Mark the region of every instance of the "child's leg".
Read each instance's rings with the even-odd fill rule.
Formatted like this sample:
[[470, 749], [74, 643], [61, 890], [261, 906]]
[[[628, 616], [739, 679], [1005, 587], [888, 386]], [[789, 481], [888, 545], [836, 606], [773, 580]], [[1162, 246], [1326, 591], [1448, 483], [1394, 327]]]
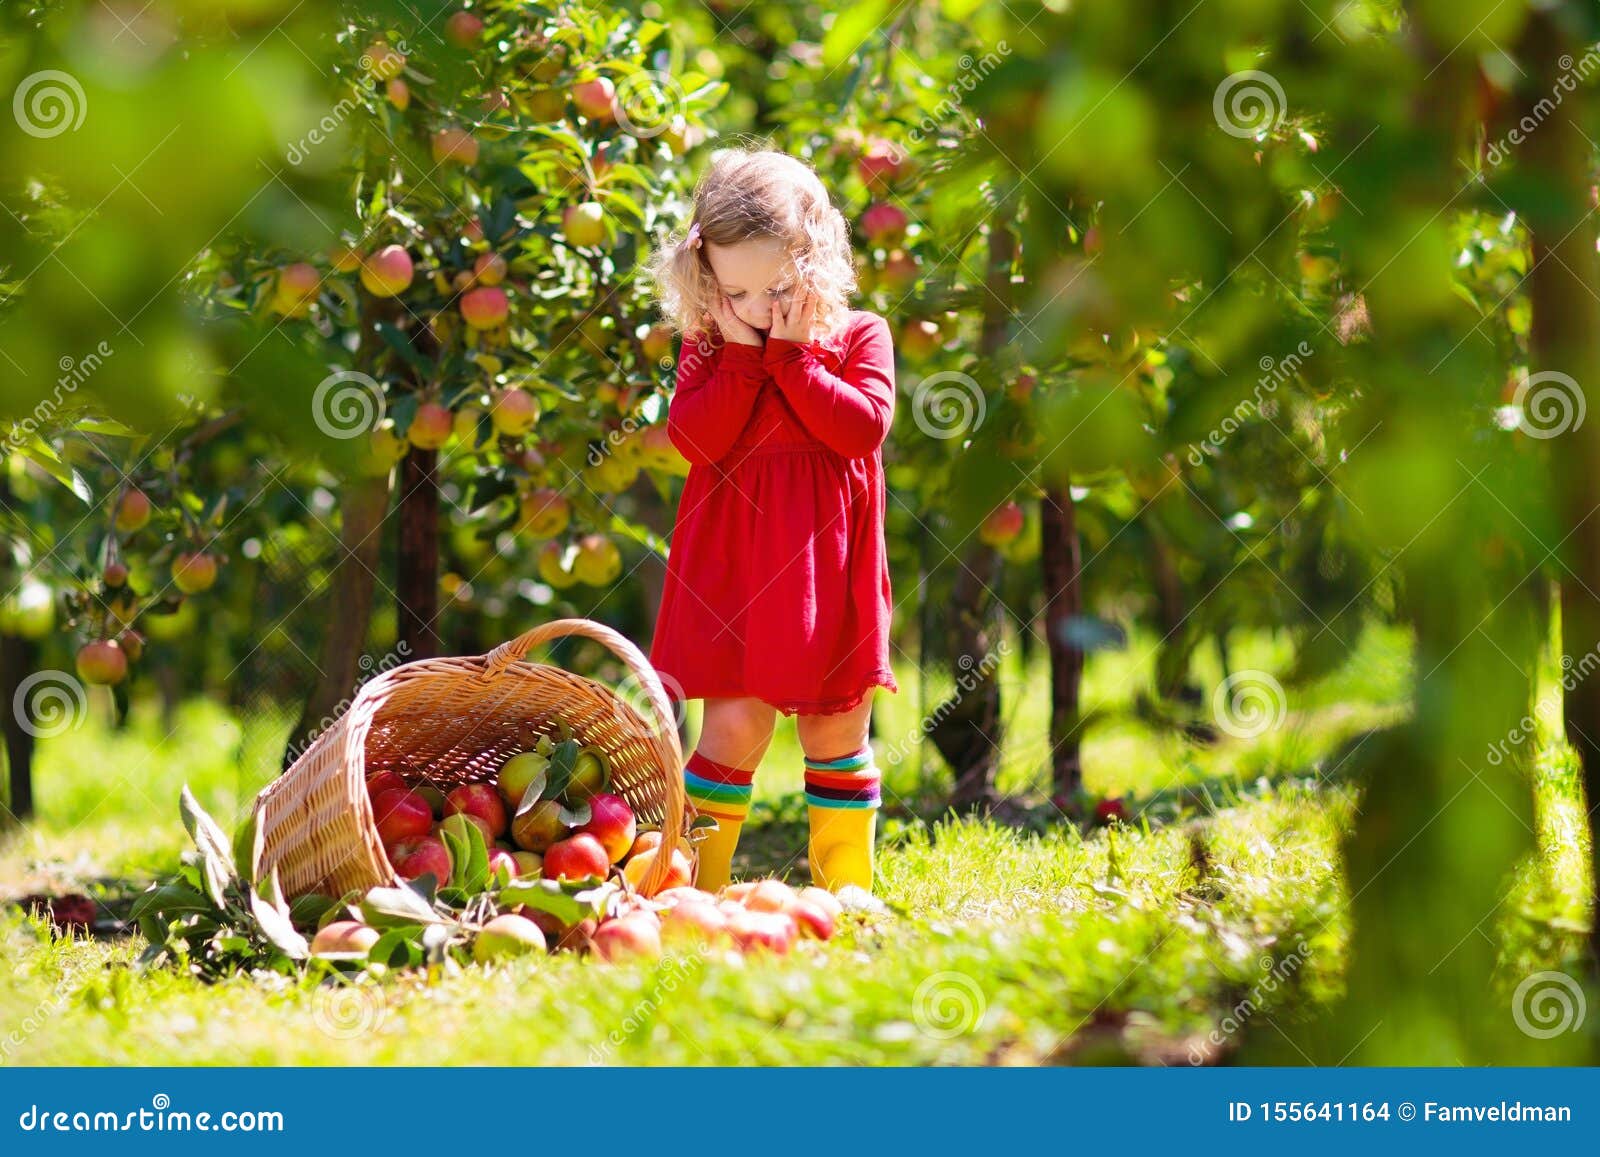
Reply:
[[749, 807], [753, 774], [772, 739], [776, 709], [756, 698], [711, 698], [705, 700], [701, 734], [685, 768], [685, 789], [696, 810], [717, 820], [719, 827], [700, 843], [695, 885], [703, 890], [716, 891], [729, 882], [732, 857]]
[[873, 842], [879, 798], [879, 776], [867, 738], [871, 709], [871, 696], [855, 709], [841, 714], [800, 716], [797, 720], [798, 737], [805, 755], [805, 780], [810, 826], [809, 859], [813, 882], [834, 892], [850, 884], [870, 891], [873, 883]]

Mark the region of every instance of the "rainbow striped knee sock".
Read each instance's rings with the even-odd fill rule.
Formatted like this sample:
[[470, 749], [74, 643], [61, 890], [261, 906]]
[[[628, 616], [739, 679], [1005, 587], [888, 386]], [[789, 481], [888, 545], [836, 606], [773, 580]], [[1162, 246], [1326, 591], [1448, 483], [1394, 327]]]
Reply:
[[821, 760], [806, 758], [804, 778], [810, 828], [809, 857], [813, 882], [833, 892], [850, 884], [870, 891], [873, 883], [873, 845], [876, 813], [880, 805], [880, 777], [870, 745], [845, 757]]
[[707, 891], [717, 891], [728, 883], [731, 875], [731, 861], [739, 839], [741, 828], [749, 812], [754, 771], [721, 764], [696, 751], [689, 758], [684, 769], [685, 789], [690, 801], [698, 812], [716, 819], [718, 826], [699, 845], [695, 886]]

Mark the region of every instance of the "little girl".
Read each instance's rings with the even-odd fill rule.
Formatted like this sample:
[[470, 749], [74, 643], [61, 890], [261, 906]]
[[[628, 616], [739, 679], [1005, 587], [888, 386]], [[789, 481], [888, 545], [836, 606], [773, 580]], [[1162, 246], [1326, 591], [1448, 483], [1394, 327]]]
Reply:
[[685, 769], [686, 790], [697, 809], [720, 825], [701, 846], [696, 885], [711, 891], [726, 885], [757, 768], [772, 738], [776, 711], [796, 715], [810, 825], [809, 858], [813, 880], [832, 891], [850, 885], [871, 890], [879, 776], [867, 738], [873, 688], [897, 689], [888, 656], [891, 598], [884, 537], [885, 489], [880, 453], [894, 410], [894, 353], [885, 320], [847, 307], [856, 283], [847, 227], [814, 171], [780, 152], [730, 150], [717, 153], [695, 192], [692, 223], [655, 261], [655, 283], [664, 311], [683, 335], [668, 422], [669, 438], [692, 464], [680, 499], [651, 659], [687, 697], [704, 699], [703, 730]]

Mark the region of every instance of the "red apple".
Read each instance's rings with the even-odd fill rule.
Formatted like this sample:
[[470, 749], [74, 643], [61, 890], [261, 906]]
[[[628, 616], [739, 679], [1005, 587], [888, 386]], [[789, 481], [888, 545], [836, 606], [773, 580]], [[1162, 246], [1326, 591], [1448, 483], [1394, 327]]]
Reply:
[[875, 192], [882, 192], [906, 173], [909, 166], [905, 152], [891, 142], [876, 138], [864, 148], [857, 161], [857, 172], [869, 189]]
[[422, 796], [413, 791], [389, 790], [383, 792], [373, 799], [372, 804], [380, 838], [386, 846], [409, 840], [419, 840], [429, 835], [433, 824], [432, 808]]
[[1024, 528], [1025, 516], [1021, 507], [1015, 501], [1008, 501], [985, 518], [979, 529], [978, 535], [981, 541], [991, 546], [1003, 546], [1015, 540]]
[[593, 121], [609, 121], [615, 117], [615, 86], [609, 78], [603, 76], [580, 82], [572, 87], [571, 94], [573, 103], [581, 115]]
[[472, 49], [480, 43], [484, 27], [484, 21], [474, 13], [463, 10], [452, 14], [445, 23], [445, 33], [448, 40], [461, 49]]
[[114, 516], [114, 524], [117, 531], [124, 534], [132, 534], [144, 528], [150, 520], [152, 506], [148, 497], [138, 488], [131, 488], [123, 492], [117, 504]]
[[569, 880], [607, 876], [611, 862], [603, 845], [591, 834], [580, 832], [570, 837], [552, 844], [544, 854], [544, 878]]
[[429, 401], [419, 405], [407, 432], [407, 438], [412, 445], [424, 450], [434, 450], [443, 446], [452, 434], [455, 421], [450, 410], [439, 403]]
[[348, 955], [364, 956], [380, 938], [380, 932], [358, 921], [343, 920], [330, 923], [317, 930], [309, 948], [313, 956]]
[[537, 925], [525, 917], [517, 914], [509, 913], [494, 917], [483, 926], [473, 943], [473, 957], [476, 962], [484, 963], [547, 952], [547, 944], [544, 934]]
[[508, 272], [508, 265], [504, 257], [496, 253], [484, 253], [479, 256], [474, 263], [473, 276], [481, 286], [496, 286], [505, 280]]
[[130, 628], [123, 631], [117, 636], [116, 641], [130, 662], [137, 663], [143, 655], [145, 641], [144, 636], [139, 632]]
[[778, 955], [788, 954], [798, 935], [795, 921], [786, 914], [745, 909], [732, 914], [729, 919], [729, 932], [737, 945], [744, 951], [770, 951]]
[[392, 790], [401, 791], [409, 791], [409, 787], [397, 773], [389, 770], [385, 770], [372, 774], [366, 778], [365, 785], [369, 797], [374, 799], [383, 792]]
[[788, 914], [794, 919], [801, 935], [820, 940], [829, 940], [834, 934], [836, 926], [834, 916], [820, 905], [806, 898], [798, 898]]
[[366, 258], [361, 268], [360, 279], [364, 287], [372, 294], [379, 297], [394, 297], [411, 286], [414, 276], [414, 264], [408, 251], [400, 245], [388, 245]]
[[755, 887], [742, 897], [742, 902], [747, 909], [759, 912], [782, 913], [788, 912], [799, 898], [795, 890], [785, 883], [776, 879], [764, 879], [756, 882]]
[[479, 143], [470, 132], [458, 126], [448, 126], [435, 132], [431, 142], [433, 159], [436, 165], [457, 164], [468, 166], [476, 164], [479, 156]]
[[[654, 865], [659, 855], [659, 848], [651, 848], [630, 856], [623, 868], [624, 876], [635, 889], [641, 888], [647, 875]], [[665, 888], [687, 887], [692, 883], [693, 865], [684, 852], [675, 848], [672, 853], [669, 870], [664, 884]]]
[[635, 815], [623, 797], [603, 792], [590, 798], [591, 818], [580, 830], [594, 836], [606, 850], [610, 863], [619, 862], [626, 856], [632, 846], [637, 833]]
[[568, 242], [577, 247], [598, 247], [604, 242], [606, 235], [604, 208], [599, 202], [586, 201], [565, 207], [562, 216], [562, 228]]
[[601, 958], [612, 963], [632, 958], [654, 959], [661, 955], [660, 924], [654, 917], [642, 912], [634, 912], [600, 923], [592, 935], [593, 948]]
[[1120, 798], [1111, 798], [1098, 801], [1095, 808], [1095, 815], [1098, 822], [1102, 824], [1109, 824], [1115, 822], [1128, 822], [1130, 817], [1124, 801]]
[[503, 866], [509, 878], [515, 878], [523, 874], [514, 854], [498, 847], [490, 847], [487, 852], [488, 868], [491, 877], [495, 875], [498, 869]]
[[481, 818], [491, 833], [490, 840], [497, 838], [507, 830], [507, 815], [505, 806], [497, 790], [487, 783], [475, 783], [458, 786], [445, 796], [445, 815], [463, 813]]
[[431, 874], [440, 886], [448, 885], [453, 871], [450, 853], [442, 841], [432, 836], [425, 836], [414, 840], [403, 841], [394, 845], [389, 854], [397, 876], [408, 881], [416, 879], [425, 874]]
[[662, 841], [662, 833], [658, 830], [651, 830], [639, 832], [630, 851], [629, 856], [636, 856], [642, 853], [659, 847]]
[[216, 581], [218, 570], [218, 563], [215, 557], [204, 552], [180, 553], [174, 560], [172, 570], [174, 584], [185, 594], [197, 594], [210, 589]]
[[460, 299], [459, 307], [463, 318], [470, 327], [477, 330], [493, 329], [506, 321], [509, 311], [509, 300], [505, 291], [497, 287], [485, 286], [466, 292]]
[[514, 437], [525, 433], [535, 425], [540, 415], [539, 403], [531, 394], [519, 388], [508, 388], [495, 395], [490, 414], [495, 429], [501, 434]]
[[411, 101], [410, 87], [404, 79], [396, 77], [387, 81], [385, 87], [386, 96], [393, 107], [399, 111], [404, 112], [409, 108]]
[[1091, 256], [1098, 255], [1103, 249], [1103, 237], [1099, 226], [1091, 226], [1083, 233], [1082, 242], [1085, 253]]
[[727, 936], [729, 918], [718, 909], [715, 903], [708, 899], [699, 901], [687, 900], [678, 903], [660, 913], [662, 940], [669, 941], [681, 938], [714, 942]]
[[121, 562], [114, 561], [107, 564], [102, 571], [102, 581], [106, 587], [111, 589], [120, 588], [126, 583], [128, 576], [128, 568]]
[[289, 265], [280, 270], [277, 277], [272, 306], [275, 311], [286, 316], [304, 316], [316, 299], [321, 282], [320, 275], [314, 266], [301, 262]]
[[330, 249], [328, 255], [330, 263], [335, 272], [342, 273], [356, 272], [361, 267], [362, 258], [359, 252], [351, 246], [341, 244]]
[[843, 906], [834, 894], [823, 888], [813, 885], [801, 889], [799, 893], [800, 900], [817, 905], [833, 919], [838, 920], [843, 912]]
[[886, 245], [898, 240], [904, 236], [909, 220], [905, 212], [897, 206], [886, 202], [875, 202], [863, 214], [860, 220], [862, 234], [870, 243]]
[[522, 498], [520, 505], [520, 528], [536, 538], [551, 538], [565, 531], [570, 522], [570, 505], [563, 495], [552, 488], [546, 487], [532, 491]]
[[77, 673], [86, 683], [112, 685], [119, 683], [126, 677], [128, 669], [127, 657], [119, 645], [113, 640], [101, 640], [87, 643], [77, 652], [76, 661]]

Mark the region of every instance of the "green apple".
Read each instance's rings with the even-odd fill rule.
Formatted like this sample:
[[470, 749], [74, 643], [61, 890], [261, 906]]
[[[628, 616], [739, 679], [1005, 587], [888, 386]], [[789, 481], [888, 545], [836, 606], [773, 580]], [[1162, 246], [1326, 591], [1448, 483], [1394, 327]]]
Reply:
[[571, 776], [564, 792], [564, 798], [570, 805], [590, 800], [597, 794], [605, 791], [609, 783], [609, 762], [604, 752], [595, 747], [584, 747], [576, 758]]
[[546, 952], [547, 947], [543, 932], [530, 920], [517, 914], [502, 914], [487, 922], [473, 943], [473, 958], [480, 964]]
[[545, 774], [549, 760], [536, 752], [523, 752], [508, 759], [498, 773], [497, 786], [508, 807], [514, 812], [520, 805], [530, 785]]

